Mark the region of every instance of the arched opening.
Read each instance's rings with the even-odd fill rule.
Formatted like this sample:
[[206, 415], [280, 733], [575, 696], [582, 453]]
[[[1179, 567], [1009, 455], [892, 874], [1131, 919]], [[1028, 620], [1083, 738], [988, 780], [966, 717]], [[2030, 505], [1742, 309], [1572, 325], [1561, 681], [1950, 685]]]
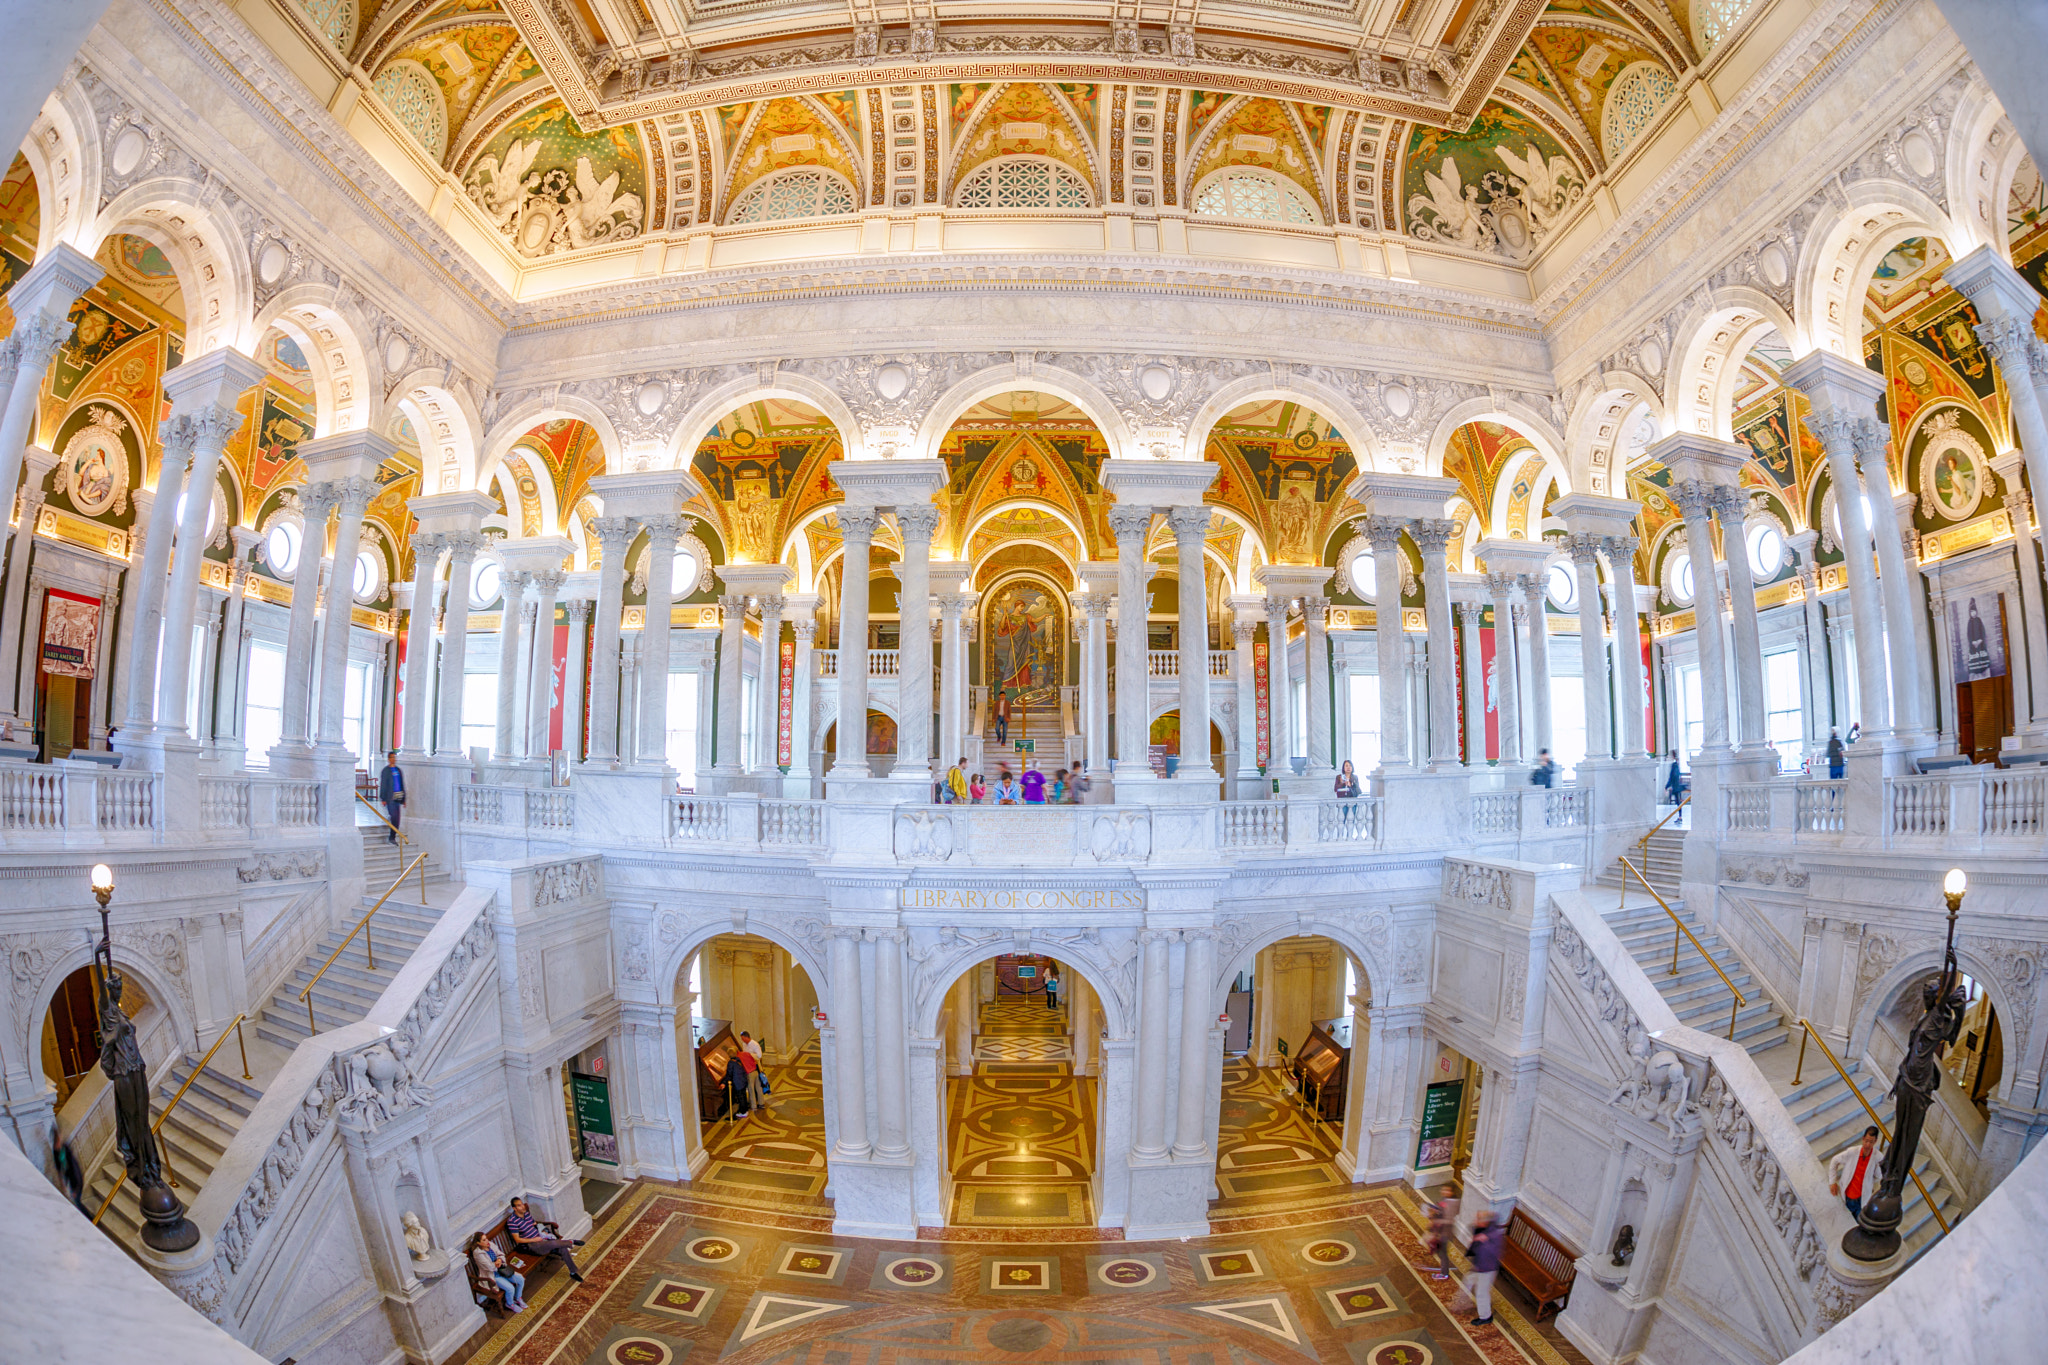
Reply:
[[948, 1226], [1041, 1228], [1093, 1226], [1101, 1212], [1103, 1018], [1095, 988], [1072, 964], [1040, 953], [1010, 953], [983, 960], [956, 978], [943, 997], [936, 1030], [941, 1062], [943, 1149], [939, 1170]]
[[[824, 1103], [817, 1024], [818, 990], [804, 966], [782, 945], [756, 934], [719, 934], [683, 960], [676, 981], [676, 1046], [681, 1107], [706, 1157], [692, 1181], [693, 1192], [711, 1201], [784, 1208], [819, 1208], [827, 1178]], [[758, 1088], [749, 1085], [749, 1071], [759, 1074]], [[740, 1057], [743, 1051], [753, 1055], [752, 1067]]]
[[1372, 1002], [1366, 969], [1334, 939], [1305, 933], [1284, 938], [1261, 949], [1228, 983], [1221, 1013], [1224, 1018], [1222, 1085], [1218, 1118], [1216, 1199], [1211, 1206], [1211, 1218], [1307, 1207], [1351, 1195], [1349, 1168], [1356, 1160], [1369, 1038], [1366, 1012]]

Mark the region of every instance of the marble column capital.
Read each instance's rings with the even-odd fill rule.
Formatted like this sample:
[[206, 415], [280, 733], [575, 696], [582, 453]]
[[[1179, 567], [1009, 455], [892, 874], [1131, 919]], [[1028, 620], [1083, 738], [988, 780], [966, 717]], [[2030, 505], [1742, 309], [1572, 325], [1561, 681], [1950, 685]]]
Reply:
[[215, 405], [208, 405], [182, 419], [191, 423], [197, 446], [218, 450], [242, 428], [245, 418], [233, 409]]
[[791, 628], [796, 641], [802, 644], [812, 644], [815, 640], [819, 625], [815, 618], [802, 618], [792, 622]]
[[531, 582], [537, 593], [552, 597], [561, 587], [568, 577], [562, 570], [550, 569], [532, 571]]
[[1486, 587], [1497, 598], [1510, 594], [1518, 586], [1518, 576], [1512, 573], [1490, 572], [1485, 577]]
[[787, 597], [782, 594], [772, 594], [757, 595], [754, 599], [757, 609], [764, 620], [777, 619], [781, 618], [787, 606]]
[[935, 506], [927, 503], [900, 506], [896, 508], [896, 518], [907, 547], [914, 542], [928, 547], [941, 519], [940, 510]]
[[170, 468], [174, 462], [181, 472], [190, 458], [198, 437], [198, 431], [191, 417], [187, 415], [167, 418], [158, 423], [158, 435], [162, 458], [160, 468]]
[[1304, 622], [1311, 629], [1321, 630], [1326, 623], [1331, 602], [1327, 596], [1305, 596], [1301, 599]]
[[1604, 537], [1604, 550], [1612, 563], [1632, 565], [1634, 557], [1641, 545], [1640, 537], [1633, 534]]
[[408, 545], [414, 554], [416, 561], [428, 557], [437, 557], [446, 547], [447, 540], [444, 534], [431, 532], [415, 532], [408, 538]]
[[662, 514], [642, 518], [642, 524], [647, 532], [650, 548], [664, 547], [671, 552], [683, 535], [689, 533], [695, 525], [695, 517], [679, 514]]
[[1672, 501], [1689, 527], [1696, 522], [1704, 522], [1716, 509], [1721, 485], [1697, 479], [1673, 481], [1669, 490]]
[[1486, 609], [1486, 604], [1479, 602], [1457, 602], [1455, 606], [1457, 617], [1462, 624], [1476, 627], [1480, 625]]
[[74, 328], [68, 317], [38, 314], [18, 324], [10, 338], [16, 344], [18, 365], [38, 374], [47, 367], [58, 348]]
[[2008, 312], [1984, 318], [1974, 329], [1979, 342], [1991, 353], [2008, 385], [2031, 383], [2032, 349], [2030, 345], [2031, 319], [2023, 320]]
[[373, 480], [357, 477], [349, 477], [335, 482], [336, 504], [342, 515], [359, 517], [363, 515], [380, 490]]
[[592, 619], [594, 603], [588, 599], [571, 599], [564, 607], [568, 621], [573, 624], [586, 624]]
[[1185, 545], [1191, 542], [1197, 546], [1205, 542], [1212, 519], [1212, 514], [1206, 505], [1171, 507], [1167, 513], [1167, 521], [1178, 543]]
[[1149, 946], [1155, 943], [1170, 945], [1179, 940], [1181, 930], [1145, 928], [1138, 931], [1137, 938], [1141, 945]]
[[842, 504], [835, 515], [844, 539], [848, 542], [870, 542], [880, 523], [880, 511], [876, 507]]
[[1085, 618], [1092, 620], [1106, 619], [1114, 596], [1108, 593], [1082, 593], [1076, 595], [1074, 600]]
[[486, 546], [486, 539], [480, 532], [466, 531], [445, 533], [443, 538], [452, 563], [471, 563]]
[[1256, 620], [1241, 617], [1233, 621], [1231, 628], [1234, 643], [1240, 646], [1249, 645], [1254, 641], [1259, 624]]
[[1422, 519], [1412, 524], [1409, 530], [1410, 537], [1426, 558], [1443, 555], [1447, 550], [1449, 542], [1455, 537], [1459, 528], [1457, 522], [1447, 519]]
[[727, 594], [719, 597], [717, 601], [723, 615], [723, 620], [729, 623], [735, 623], [745, 617], [748, 600], [746, 594]]
[[1120, 504], [1109, 509], [1105, 515], [1113, 535], [1121, 547], [1126, 541], [1135, 540], [1142, 546], [1142, 538], [1149, 532], [1154, 514], [1152, 508]]
[[1353, 522], [1353, 529], [1368, 541], [1376, 557], [1396, 554], [1401, 536], [1410, 524], [1406, 519], [1390, 516], [1372, 515]]
[[591, 520], [588, 525], [598, 538], [604, 558], [609, 559], [624, 552], [638, 533], [638, 523], [629, 517], [599, 517]]
[[1575, 565], [1595, 566], [1604, 547], [1604, 537], [1590, 534], [1574, 533], [1565, 538], [1566, 548]]

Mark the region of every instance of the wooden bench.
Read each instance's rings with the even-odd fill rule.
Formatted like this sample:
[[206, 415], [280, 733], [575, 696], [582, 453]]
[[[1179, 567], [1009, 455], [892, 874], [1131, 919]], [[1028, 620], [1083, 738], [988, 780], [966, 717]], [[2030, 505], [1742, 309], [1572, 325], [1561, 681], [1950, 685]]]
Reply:
[[1556, 1312], [1566, 1306], [1575, 1276], [1577, 1255], [1518, 1207], [1511, 1216], [1502, 1249], [1501, 1269], [1531, 1294], [1537, 1305], [1537, 1321], [1541, 1321], [1546, 1312]]
[[[506, 1219], [502, 1218], [485, 1232], [484, 1239], [493, 1243], [506, 1255], [510, 1269], [530, 1279], [534, 1266], [548, 1257], [532, 1255], [522, 1250], [506, 1231]], [[484, 1276], [471, 1258], [468, 1249], [472, 1244], [465, 1242], [464, 1260], [473, 1294], [492, 1302], [499, 1302], [503, 1290], [494, 1277]], [[535, 1219], [550, 1237], [559, 1239], [561, 1235], [558, 1223], [549, 1220]]]

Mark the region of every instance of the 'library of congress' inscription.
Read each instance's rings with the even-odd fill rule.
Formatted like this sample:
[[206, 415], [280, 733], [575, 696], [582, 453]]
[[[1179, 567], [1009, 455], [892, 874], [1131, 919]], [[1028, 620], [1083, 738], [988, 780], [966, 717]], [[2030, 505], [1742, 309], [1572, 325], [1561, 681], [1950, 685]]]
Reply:
[[1135, 889], [1071, 888], [993, 889], [977, 888], [907, 887], [899, 889], [899, 906], [906, 910], [935, 909], [971, 911], [1040, 910], [1138, 911], [1144, 910], [1144, 892]]

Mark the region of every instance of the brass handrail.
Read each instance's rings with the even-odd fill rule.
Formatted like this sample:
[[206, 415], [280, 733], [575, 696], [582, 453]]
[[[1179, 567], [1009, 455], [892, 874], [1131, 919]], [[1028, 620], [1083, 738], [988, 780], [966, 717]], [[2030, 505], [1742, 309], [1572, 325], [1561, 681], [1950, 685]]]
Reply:
[[1681, 942], [1678, 934], [1689, 940], [1707, 963], [1721, 979], [1734, 998], [1729, 1027], [1729, 1040], [1733, 1041], [1738, 1011], [1747, 1005], [1747, 999], [1694, 935], [1645, 877], [1624, 855], [1620, 857], [1621, 864], [1628, 873], [1632, 873], [1671, 919], [1679, 933], [1674, 935], [1672, 965], [1667, 974], [1676, 975]]
[[[1891, 1131], [1868, 1101], [1859, 1087], [1849, 1075], [1824, 1039], [1808, 1020], [1802, 1017], [1795, 1021], [1803, 1031], [1801, 1044], [1799, 1068], [1795, 1072], [1795, 1086], [1799, 1083], [1807, 1037], [1818, 1045], [1827, 1061], [1847, 1086], [1881, 1134], [1888, 1148], [1893, 1140]], [[1945, 1234], [1951, 1230], [1918, 1174], [1909, 1168], [1908, 1173], [1931, 1213]]]
[[1690, 801], [1690, 795], [1686, 794], [1669, 814], [1658, 821], [1638, 842], [1639, 847], [1646, 851], [1650, 837], [1673, 819], [1675, 819]]
[[318, 1034], [310, 992], [338, 957], [348, 946], [359, 931], [364, 933], [369, 968], [375, 970], [373, 945], [368, 930], [369, 920], [385, 903], [411, 872], [427, 856], [424, 852], [416, 856], [413, 862], [402, 869], [397, 879], [357, 923], [348, 936], [335, 948], [298, 997], [308, 1006], [309, 1034]]
[[[357, 789], [353, 794], [358, 801], [362, 803], [379, 822], [384, 824], [396, 835], [399, 845], [399, 858], [403, 861], [408, 840], [407, 836], [401, 827], [392, 823], [388, 818], [376, 810], [375, 805]], [[423, 904], [426, 899], [426, 886], [424, 866], [420, 871], [420, 887]]]
[[[153, 1140], [190, 1086], [210, 1063], [211, 1059], [225, 1042], [228, 1030], [224, 1028], [213, 1044], [151, 1125], [151, 1134]], [[92, 1219], [93, 1226], [98, 1226], [126, 1179], [127, 1174], [125, 1166]], [[246, 1042], [241, 1026], [247, 1015], [239, 1013], [229, 1026], [234, 1029], [241, 1049], [244, 1069], [243, 1080], [253, 1079], [247, 1065]], [[159, 1160], [167, 1182], [173, 1188], [179, 1187], [170, 1167], [168, 1146], [159, 1145]]]

